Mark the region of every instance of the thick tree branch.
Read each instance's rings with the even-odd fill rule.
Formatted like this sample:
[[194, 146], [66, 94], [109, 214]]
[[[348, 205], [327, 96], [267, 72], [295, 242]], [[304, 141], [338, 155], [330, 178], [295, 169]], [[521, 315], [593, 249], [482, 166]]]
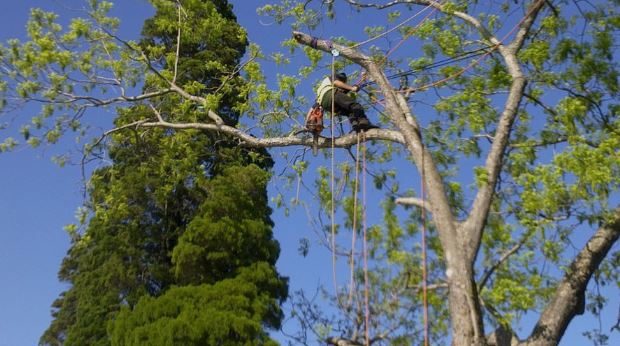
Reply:
[[354, 50], [324, 41], [314, 39], [308, 35], [298, 32], [294, 32], [295, 39], [301, 43], [325, 51], [330, 51], [332, 47], [338, 49], [341, 56], [350, 60], [365, 68], [369, 75], [377, 84], [385, 98], [385, 113], [400, 132], [424, 182], [430, 207], [432, 211], [434, 223], [437, 227], [440, 240], [446, 255], [447, 276], [449, 284], [449, 298], [451, 314], [460, 318], [454, 318], [452, 327], [455, 344], [483, 344], [484, 338], [482, 316], [473, 275], [473, 260], [468, 262], [468, 253], [463, 243], [464, 237], [457, 233], [457, 221], [448, 200], [444, 182], [431, 155], [423, 144], [421, 132], [410, 112], [408, 105], [402, 101], [402, 96], [392, 87], [380, 66]]
[[398, 204], [408, 206], [416, 206], [420, 208], [423, 208], [430, 212], [432, 212], [428, 203], [423, 200], [419, 198], [411, 197], [401, 197], [395, 199], [395, 203]]
[[518, 52], [521, 48], [530, 31], [531, 28], [536, 18], [540, 12], [543, 6], [548, 0], [537, 0], [530, 6], [522, 22], [513, 42], [509, 44], [509, 49], [514, 53]]
[[519, 341], [516, 335], [513, 330], [508, 327], [499, 326], [492, 334], [486, 336], [487, 346], [516, 346]]
[[369, 65], [372, 61], [371, 58], [352, 48], [346, 47], [332, 42], [328, 40], [318, 39], [307, 34], [297, 31], [293, 31], [293, 37], [300, 43], [305, 45], [331, 54], [332, 50], [336, 48], [340, 55], [357, 64], [367, 69]]
[[464, 21], [476, 29], [481, 35], [485, 39], [495, 45], [497, 45], [501, 43], [480, 21], [466, 13], [459, 11], [450, 11], [446, 10], [446, 6], [440, 2], [436, 1], [420, 0], [395, 0], [385, 4], [380, 5], [378, 4], [363, 4], [355, 0], [345, 0], [350, 4], [356, 7], [365, 8], [373, 7], [379, 9], [384, 9], [392, 6], [401, 4], [410, 5], [417, 5], [430, 6], [446, 14], [454, 16]]
[[355, 341], [339, 337], [329, 337], [325, 340], [327, 344], [337, 346], [365, 346], [361, 343], [359, 343]]
[[[527, 81], [522, 72], [515, 50], [499, 47], [509, 72], [512, 78], [512, 84], [494, 135], [494, 140], [485, 162], [485, 168], [487, 175], [487, 181], [479, 190], [474, 201], [469, 215], [463, 226], [464, 233], [469, 242], [467, 246], [468, 260], [474, 261], [479, 249], [483, 229], [485, 225], [497, 180], [499, 176], [508, 144], [511, 130], [518, 113], [519, 106], [524, 96]], [[524, 38], [544, 3], [544, 0], [539, 0], [531, 5], [523, 21], [519, 32]]]
[[525, 78], [520, 74], [513, 76], [513, 82], [494, 136], [494, 140], [486, 159], [485, 166], [487, 177], [485, 184], [481, 186], [476, 196], [467, 220], [462, 225], [465, 237], [468, 241], [467, 250], [468, 256], [468, 260], [473, 261], [478, 251], [479, 246], [483, 229], [485, 225], [495, 188], [501, 169], [512, 126], [517, 116], [518, 109], [522, 98], [526, 83]]
[[[171, 123], [160, 119], [159, 121], [143, 122], [138, 122], [136, 127], [155, 127], [175, 129], [179, 130], [190, 129], [219, 132], [225, 134], [233, 136], [239, 140], [240, 145], [249, 147], [260, 148], [298, 146], [306, 146], [310, 147], [314, 144], [311, 136], [301, 137], [291, 135], [284, 137], [260, 138], [254, 136], [234, 127], [209, 123]], [[402, 136], [398, 131], [379, 129], [374, 129], [366, 132], [364, 140], [385, 140], [403, 144], [405, 142]], [[347, 134], [347, 135], [335, 138], [333, 146], [339, 148], [347, 148], [357, 144], [357, 134]], [[328, 148], [332, 146], [331, 138], [320, 137], [318, 143], [318, 147], [323, 148]]]
[[424, 148], [420, 131], [415, 120], [411, 115], [409, 108], [406, 102], [390, 84], [382, 69], [368, 57], [353, 49], [324, 40], [318, 40], [309, 35], [294, 30], [293, 36], [299, 43], [327, 52], [335, 49], [339, 51], [339, 55], [361, 66], [367, 70], [369, 75], [376, 83], [385, 97], [385, 109], [391, 120], [402, 133], [405, 143], [415, 162], [420, 172], [424, 177], [426, 186], [429, 193], [429, 200], [435, 220], [439, 227], [445, 230], [440, 236], [445, 237], [444, 241], [455, 244], [456, 238], [454, 233], [456, 221], [448, 202], [444, 188], [444, 184], [430, 153]]
[[599, 228], [586, 244], [571, 264], [557, 288], [554, 296], [545, 309], [530, 336], [522, 345], [527, 346], [538, 346], [557, 345], [564, 333], [568, 325], [575, 316], [583, 313], [585, 302], [585, 290], [592, 275], [599, 266], [611, 248], [620, 236], [620, 207], [615, 210], [613, 221]]

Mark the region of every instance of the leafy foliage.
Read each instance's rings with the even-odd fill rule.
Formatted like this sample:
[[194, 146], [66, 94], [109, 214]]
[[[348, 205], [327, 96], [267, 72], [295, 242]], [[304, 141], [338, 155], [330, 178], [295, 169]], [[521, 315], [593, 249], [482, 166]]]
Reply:
[[[311, 33], [316, 26], [338, 30], [335, 35], [365, 33], [371, 38], [365, 45], [354, 47], [372, 58], [386, 76], [411, 71], [407, 78], [392, 83], [395, 89], [413, 87], [416, 92], [408, 98], [413, 121], [421, 125], [422, 139], [439, 171], [453, 214], [462, 222], [469, 216], [476, 192], [489, 184], [491, 178], [486, 159], [499, 131], [513, 80], [510, 68], [488, 37], [495, 36], [508, 50], [513, 48], [527, 84], [519, 100], [504, 156], [499, 161], [501, 170], [484, 227], [480, 251], [474, 263], [474, 277], [485, 313], [485, 327], [518, 326], [524, 314], [544, 308], [558, 287], [561, 273], [574, 258], [574, 253], [591, 229], [610, 221], [618, 199], [620, 169], [618, 137], [619, 112], [618, 1], [603, 1], [582, 6], [580, 2], [546, 1], [521, 45], [509, 46], [535, 2], [518, 3], [507, 1], [491, 4], [478, 2], [442, 3], [440, 14], [422, 20], [422, 7], [398, 2], [349, 1], [341, 2], [283, 0], [260, 9], [280, 23], [291, 23], [292, 28], [307, 28]], [[375, 337], [385, 336], [385, 344], [420, 344], [419, 325], [411, 324], [421, 313], [421, 301], [410, 289], [420, 284], [419, 232], [422, 221], [419, 212], [403, 213], [394, 208], [394, 198], [419, 196], [416, 178], [396, 151], [382, 143], [374, 143], [368, 154], [368, 164], [383, 197], [383, 218], [369, 227], [371, 330]], [[321, 339], [323, 330], [331, 325], [333, 334], [359, 342], [363, 333], [362, 266], [357, 258], [355, 302], [346, 304], [351, 293], [340, 289], [330, 301], [342, 314], [331, 316], [313, 308], [316, 303], [297, 295], [295, 308], [302, 326]], [[336, 222], [340, 252], [348, 263], [355, 249], [342, 242], [344, 228], [351, 228], [354, 215], [360, 220], [361, 212], [353, 207], [354, 184], [349, 170], [339, 167], [334, 180], [338, 196], [344, 195], [340, 186], [347, 186], [350, 194], [336, 199]], [[435, 344], [446, 340], [447, 292], [441, 288], [431, 291], [431, 327]], [[439, 285], [446, 280], [445, 253], [432, 222], [429, 226], [430, 281]], [[324, 65], [323, 74], [329, 74], [330, 56], [304, 46], [309, 61], [299, 67], [299, 74], [307, 75]], [[332, 209], [329, 171], [321, 166], [315, 185], [323, 211]], [[609, 266], [618, 257], [615, 249], [600, 266], [606, 282], [618, 285], [619, 272]], [[373, 86], [368, 86], [368, 96], [360, 98], [370, 112], [386, 118]], [[308, 21], [297, 9], [303, 4], [307, 14], [319, 9], [329, 11]], [[603, 343], [605, 330], [587, 333]], [[399, 28], [384, 35], [396, 15]], [[329, 38], [346, 46], [354, 45], [340, 36]], [[600, 292], [591, 291], [589, 299], [604, 300]], [[465, 17], [475, 18], [481, 26], [469, 25]], [[371, 19], [373, 26], [359, 27], [359, 22]], [[337, 59], [337, 70], [348, 64]], [[399, 130], [392, 121], [384, 126]], [[487, 51], [473, 57], [467, 52]], [[388, 57], [398, 47], [397, 57]], [[301, 332], [298, 341], [309, 338]], [[397, 172], [386, 180], [389, 170]], [[524, 18], [517, 18], [514, 13], [524, 13]], [[313, 322], [323, 327], [313, 329]]]
[[[358, 28], [361, 18], [374, 26], [357, 30], [371, 40], [355, 48], [367, 53], [376, 78], [411, 71], [391, 87], [370, 86], [359, 99], [384, 127], [408, 135], [406, 146], [376, 143], [364, 152], [383, 206], [382, 219], [368, 226], [368, 271], [361, 266], [359, 251], [339, 242], [334, 250], [353, 265], [351, 291], [339, 290], [326, 299], [339, 309], [331, 316], [301, 291], [292, 311], [302, 326], [294, 341], [308, 344], [308, 329], [321, 341], [334, 333], [360, 343], [365, 327], [363, 282], [367, 275], [372, 309], [368, 327], [380, 343], [420, 344], [421, 282], [420, 229], [428, 229], [429, 277], [434, 287], [429, 297], [433, 342], [447, 342], [450, 317], [454, 340], [481, 333], [457, 328], [477, 324], [479, 329], [517, 326], [524, 315], [546, 307], [562, 284], [561, 277], [589, 230], [611, 222], [619, 186], [619, 72], [617, 46], [620, 24], [617, 0], [584, 3], [574, 1], [478, 2], [432, 2], [426, 18], [400, 25], [397, 31], [384, 32], [396, 18], [415, 18], [419, 7], [410, 2], [306, 1], [283, 0], [258, 10], [281, 24], [312, 30], [334, 23], [336, 28]], [[90, 0], [91, 18], [74, 20], [64, 32], [52, 14], [34, 10], [29, 42], [10, 41], [1, 50], [3, 81], [0, 85], [1, 105], [10, 110], [9, 100], [48, 100], [39, 113], [20, 132], [31, 146], [57, 142], [67, 130], [83, 135], [82, 116], [85, 108], [134, 102], [138, 105], [122, 113], [115, 125], [135, 132], [113, 134], [110, 155], [116, 165], [97, 171], [93, 178], [91, 223], [82, 235], [70, 226], [75, 244], [61, 274], [75, 285], [54, 304], [59, 307], [48, 340], [73, 340], [73, 325], [87, 331], [95, 320], [115, 318], [122, 304], [122, 321], [137, 333], [115, 323], [116, 336], [153, 337], [147, 330], [169, 316], [178, 327], [188, 322], [183, 311], [168, 312], [170, 304], [184, 310], [236, 280], [255, 262], [272, 264], [277, 246], [271, 240], [269, 220], [228, 204], [224, 207], [206, 202], [212, 196], [251, 207], [266, 200], [261, 192], [244, 199], [242, 191], [218, 178], [235, 177], [247, 188], [265, 183], [252, 164], [267, 168], [271, 163], [257, 152], [236, 147], [225, 135], [140, 128], [143, 121], [155, 119], [202, 125], [212, 122], [208, 110], [217, 110], [235, 130], [251, 128], [267, 138], [299, 128], [307, 101], [298, 90], [305, 79], [321, 78], [331, 70], [332, 58], [285, 36], [281, 52], [265, 53], [250, 44], [246, 63], [238, 65], [248, 37], [237, 25], [224, 25], [235, 17], [224, 1], [182, 1], [186, 12], [176, 10], [174, 1], [153, 1], [159, 14], [146, 24], [142, 42], [123, 41], [114, 35], [118, 20], [106, 16], [110, 3]], [[357, 237], [365, 229], [353, 223], [369, 212], [354, 201], [360, 187], [354, 183], [352, 163], [342, 163], [334, 180], [325, 165], [317, 168], [314, 186], [321, 222], [323, 211], [335, 209], [334, 232], [341, 241], [347, 230]], [[617, 249], [593, 273], [599, 285], [619, 284]], [[419, 208], [401, 211], [394, 201], [403, 196], [428, 200], [433, 213], [446, 208], [427, 223]], [[308, 164], [297, 154], [289, 182], [308, 175]], [[196, 341], [225, 332], [202, 325], [195, 334], [178, 334]], [[589, 311], [599, 314], [605, 297], [589, 287]], [[230, 294], [231, 299], [260, 296], [253, 286], [257, 280]], [[249, 251], [251, 245], [228, 229], [237, 229], [264, 247], [261, 251]], [[420, 193], [416, 178], [435, 179], [429, 194]], [[263, 66], [272, 62], [282, 69], [272, 80], [263, 74]], [[102, 294], [103, 306], [84, 304], [89, 294]], [[19, 146], [15, 138], [6, 138], [0, 146], [2, 152]], [[253, 325], [267, 314], [247, 321], [248, 335], [259, 335]], [[131, 273], [113, 271], [122, 263], [136, 263]], [[335, 69], [351, 69], [352, 61], [335, 59]], [[348, 46], [355, 44], [336, 32], [333, 42]], [[588, 333], [597, 343], [606, 342], [601, 330]], [[141, 86], [144, 92], [136, 99], [126, 91]], [[408, 40], [414, 48], [391, 55]], [[176, 56], [179, 15], [182, 39]], [[394, 105], [397, 93], [410, 106]], [[83, 335], [106, 335], [100, 327]], [[322, 237], [331, 231], [321, 224], [318, 234]], [[223, 239], [223, 249], [213, 246], [213, 239]], [[124, 289], [106, 295], [119, 282]], [[275, 203], [288, 208], [280, 194]], [[308, 247], [302, 242], [300, 252], [308, 256]], [[191, 283], [193, 289], [170, 286]], [[141, 238], [142, 229], [149, 231], [149, 239]], [[111, 89], [122, 96], [107, 98]], [[292, 63], [295, 53], [306, 57]], [[172, 214], [175, 222], [160, 222]], [[169, 343], [177, 342], [168, 329]], [[462, 308], [460, 317], [449, 311]], [[297, 195], [291, 205], [302, 205]], [[291, 65], [299, 71], [284, 72]]]
[[[287, 296], [287, 281], [278, 275], [274, 266], [279, 254], [279, 247], [272, 234], [271, 209], [267, 206], [266, 187], [271, 160], [264, 152], [239, 148], [227, 138], [198, 131], [173, 132], [162, 129], [141, 129], [111, 134], [105, 146], [90, 147], [93, 153], [105, 149], [112, 163], [95, 171], [89, 181], [86, 227], [81, 234], [75, 224], [67, 228], [72, 238], [72, 245], [58, 275], [72, 286], [54, 302], [54, 320], [39, 342], [48, 345], [108, 345], [112, 343], [220, 344], [221, 339], [235, 345], [260, 340], [263, 344], [273, 343], [263, 328], [278, 328], [282, 317], [279, 305]], [[229, 123], [235, 123], [238, 117], [233, 108], [244, 96], [238, 92], [246, 86], [238, 75], [230, 76], [229, 71], [238, 64], [247, 43], [244, 32], [236, 23], [226, 1], [185, 1], [183, 5], [188, 30], [181, 45], [184, 52], [177, 65], [173, 58], [176, 46], [177, 9], [170, 1], [153, 1], [158, 13], [145, 24], [141, 45], [150, 54], [157, 55], [164, 72], [174, 76], [173, 69], [178, 68], [178, 82], [198, 90], [210, 90], [225, 80], [229, 83], [220, 90], [217, 107]], [[204, 117], [204, 112], [181, 102], [178, 97], [163, 94], [152, 100], [169, 119], [188, 119]], [[120, 110], [114, 124], [120, 127], [151, 115], [149, 104], [141, 104]], [[144, 90], [156, 89], [158, 82], [147, 76]], [[197, 62], [206, 57], [212, 62], [207, 68]], [[212, 35], [204, 39], [207, 30]]]
[[265, 263], [261, 263], [242, 268], [236, 277], [219, 281], [212, 285], [207, 284], [173, 287], [157, 298], [144, 296], [132, 311], [125, 306], [111, 325], [112, 345], [137, 345], [150, 344], [173, 345], [277, 345], [263, 330], [263, 322], [268, 321], [270, 327], [278, 327], [281, 318], [278, 306], [269, 292], [278, 292], [283, 296], [287, 292], [272, 267]]

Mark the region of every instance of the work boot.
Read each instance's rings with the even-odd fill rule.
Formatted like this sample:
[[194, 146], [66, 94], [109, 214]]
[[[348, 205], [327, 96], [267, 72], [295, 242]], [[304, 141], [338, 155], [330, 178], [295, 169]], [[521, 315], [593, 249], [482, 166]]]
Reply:
[[370, 123], [368, 119], [364, 117], [365, 118], [354, 119], [357, 120], [354, 125], [353, 121], [352, 123], [353, 131], [358, 132], [364, 132], [373, 129], [379, 128], [379, 127]]
[[359, 124], [359, 119], [355, 118], [350, 118], [350, 124], [353, 130], [353, 131], [358, 132]]
[[379, 127], [379, 126], [369, 123], [367, 124], [361, 124], [356, 127], [352, 128], [357, 132], [365, 132], [372, 129], [378, 129]]

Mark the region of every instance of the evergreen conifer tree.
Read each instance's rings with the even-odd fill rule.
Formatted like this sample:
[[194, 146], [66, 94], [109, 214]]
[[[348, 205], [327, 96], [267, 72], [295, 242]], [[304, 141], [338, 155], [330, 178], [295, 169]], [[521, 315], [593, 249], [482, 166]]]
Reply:
[[[59, 278], [71, 285], [53, 304], [53, 321], [39, 342], [44, 345], [174, 344], [223, 345], [271, 343], [263, 327], [278, 327], [282, 318], [279, 305], [287, 296], [287, 282], [274, 270], [280, 247], [272, 236], [272, 225], [266, 192], [271, 160], [264, 151], [251, 152], [237, 147], [229, 138], [193, 130], [176, 132], [163, 129], [141, 129], [112, 134], [105, 146], [112, 164], [94, 171], [89, 183], [88, 221], [83, 233], [72, 232], [72, 245], [60, 269]], [[144, 23], [141, 46], [184, 86], [207, 92], [225, 78], [229, 81], [219, 92], [218, 111], [230, 125], [238, 120], [233, 107], [242, 95], [237, 89], [245, 82], [231, 73], [245, 52], [246, 36], [226, 1], [187, 0], [181, 2], [184, 17], [178, 21], [176, 2], [154, 0], [156, 15]], [[175, 95], [167, 95], [148, 101], [156, 103], [163, 116], [178, 120], [207, 120], [203, 110], [185, 104]], [[120, 110], [115, 123], [120, 126], [148, 116], [151, 106], [146, 103]], [[178, 62], [174, 60], [178, 23], [183, 31]], [[147, 79], [144, 90], [155, 87], [156, 81]]]

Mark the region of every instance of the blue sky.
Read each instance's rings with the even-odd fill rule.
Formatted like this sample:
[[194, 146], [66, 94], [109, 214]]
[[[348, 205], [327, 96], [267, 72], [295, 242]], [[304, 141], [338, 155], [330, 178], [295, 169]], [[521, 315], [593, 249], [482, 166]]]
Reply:
[[[56, 277], [61, 261], [69, 246], [68, 238], [62, 227], [74, 221], [75, 209], [82, 204], [82, 180], [80, 166], [59, 167], [50, 161], [52, 156], [74, 146], [71, 138], [66, 138], [61, 145], [45, 149], [20, 149], [14, 152], [0, 154], [0, 279], [0, 346], [34, 345], [50, 321], [50, 305], [65, 287]], [[275, 234], [281, 244], [282, 252], [279, 267], [282, 274], [291, 277], [292, 290], [305, 287], [311, 290], [321, 282], [331, 288], [331, 263], [326, 252], [311, 250], [311, 257], [301, 258], [297, 251], [299, 237], [308, 237], [316, 246], [315, 235], [311, 230], [304, 210], [299, 208], [286, 218], [282, 210], [275, 210], [274, 217], [276, 223]], [[30, 7], [40, 7], [61, 13], [63, 18], [69, 18], [74, 12], [70, 9], [82, 6], [82, 0], [23, 0], [19, 1], [5, 1], [0, 12], [0, 39], [23, 38]], [[236, 0], [235, 10], [242, 25], [248, 29], [251, 40], [257, 42], [268, 52], [277, 49], [280, 41], [289, 37], [289, 28], [270, 23], [270, 19], [256, 16], [255, 11], [256, 5], [267, 1]], [[143, 20], [151, 13], [147, 0], [118, 0], [113, 14], [122, 19], [122, 35], [131, 38], [137, 37]], [[561, 345], [582, 345], [587, 343], [580, 332], [599, 322], [586, 317], [577, 317], [572, 323]], [[606, 314], [606, 319], [613, 319], [620, 303], [617, 290], [611, 290], [610, 294], [615, 295]], [[320, 28], [321, 33], [327, 36], [334, 32], [334, 28]], [[620, 342], [619, 332], [612, 335], [612, 342]], [[283, 71], [272, 67], [268, 72], [274, 75]], [[274, 182], [270, 191], [275, 192], [278, 182]], [[358, 38], [362, 36], [361, 29], [354, 33]], [[283, 169], [281, 160], [275, 171]], [[529, 327], [521, 331], [522, 335], [529, 332]], [[309, 82], [302, 91], [309, 92]]]

